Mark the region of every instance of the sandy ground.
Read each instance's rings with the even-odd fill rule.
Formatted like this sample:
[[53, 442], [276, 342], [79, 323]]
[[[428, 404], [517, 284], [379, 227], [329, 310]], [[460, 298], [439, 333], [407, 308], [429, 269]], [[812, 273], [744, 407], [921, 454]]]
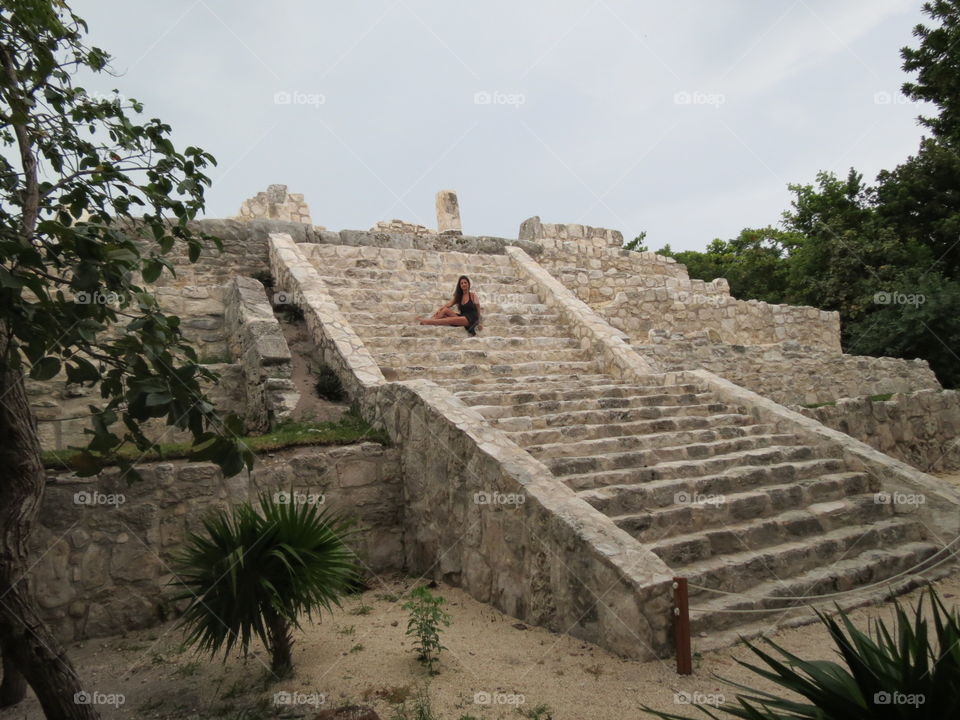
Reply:
[[[753, 657], [743, 645], [694, 656], [694, 676], [678, 677], [672, 660], [639, 662], [621, 659], [576, 638], [525, 625], [473, 599], [458, 589], [441, 586], [433, 592], [444, 595], [453, 622], [444, 632], [439, 674], [431, 677], [417, 660], [405, 632], [408, 615], [399, 597], [418, 583], [414, 577], [379, 578], [371, 590], [346, 598], [342, 609], [304, 626], [304, 632], [296, 634], [294, 678], [268, 685], [265, 653], [258, 644], [246, 660], [234, 654], [224, 663], [197, 656], [182, 646], [183, 635], [173, 623], [120, 636], [74, 643], [67, 649], [89, 692], [96, 694], [103, 718], [313, 718], [319, 710], [355, 703], [371, 704], [384, 720], [393, 717], [393, 703], [428, 687], [436, 717], [444, 720], [514, 718], [525, 717], [560, 720], [642, 718], [642, 704], [695, 717], [695, 709], [677, 702], [679, 692], [707, 703], [733, 699], [735, 692], [714, 676], [721, 676], [762, 688], [775, 689], [735, 663]], [[815, 624], [781, 631], [772, 636], [777, 643], [804, 658], [836, 659], [824, 627]], [[0, 712], [0, 720], [41, 720], [42, 715], [32, 693], [19, 707]], [[935, 584], [948, 607], [960, 605], [960, 573]], [[856, 610], [851, 615], [859, 627], [867, 627], [870, 617], [891, 617], [891, 604]], [[904, 597], [907, 602], [917, 602], [921, 589]], [[960, 472], [948, 477], [960, 483]], [[123, 704], [107, 704], [123, 696]]]

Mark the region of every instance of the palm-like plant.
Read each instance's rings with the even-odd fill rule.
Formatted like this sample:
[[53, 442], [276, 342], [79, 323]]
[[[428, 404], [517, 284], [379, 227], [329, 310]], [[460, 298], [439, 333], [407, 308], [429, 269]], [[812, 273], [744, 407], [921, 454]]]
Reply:
[[181, 621], [187, 632], [187, 643], [213, 655], [223, 650], [225, 657], [236, 644], [246, 653], [253, 638], [258, 637], [270, 652], [272, 672], [280, 678], [292, 672], [292, 627], [300, 628], [300, 616], [340, 607], [340, 596], [359, 581], [359, 567], [351, 550], [343, 542], [352, 531], [352, 521], [327, 509], [319, 510], [315, 504], [293, 502], [293, 492], [276, 499], [262, 493], [258, 509], [246, 503], [213, 513], [204, 520], [204, 532], [189, 534], [184, 550], [176, 557], [178, 591], [173, 600], [190, 600]]
[[[737, 704], [722, 705], [715, 710], [733, 717], [754, 720], [875, 720], [879, 718], [960, 718], [960, 619], [955, 609], [948, 612], [932, 587], [929, 592], [932, 629], [923, 614], [923, 597], [918, 603], [911, 618], [899, 603], [895, 603], [895, 625], [892, 633], [882, 620], [876, 620], [867, 634], [855, 627], [845, 612], [839, 612], [840, 621], [818, 612], [819, 618], [827, 627], [845, 666], [826, 660], [810, 661], [799, 658], [768, 639], [766, 643], [780, 655], [780, 660], [747, 641], [747, 646], [765, 663], [764, 667], [741, 661], [737, 662], [760, 676], [804, 698], [805, 702], [730, 681], [724, 681], [745, 692], [737, 694]], [[663, 713], [644, 707], [648, 713], [670, 720], [689, 720], [684, 716]], [[707, 708], [698, 705], [698, 710], [712, 718], [719, 717]]]

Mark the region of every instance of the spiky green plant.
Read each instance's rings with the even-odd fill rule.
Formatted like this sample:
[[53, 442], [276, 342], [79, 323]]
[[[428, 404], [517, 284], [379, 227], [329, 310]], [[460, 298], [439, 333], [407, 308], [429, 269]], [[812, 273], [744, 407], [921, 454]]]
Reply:
[[359, 569], [353, 553], [343, 542], [351, 532], [352, 521], [314, 504], [294, 502], [295, 493], [283, 493], [273, 497], [261, 493], [258, 509], [246, 502], [211, 514], [203, 522], [203, 532], [191, 533], [176, 560], [176, 600], [190, 601], [180, 621], [187, 634], [187, 642], [201, 652], [228, 654], [237, 645], [246, 653], [253, 638], [259, 638], [270, 652], [272, 673], [281, 677], [292, 672], [292, 627], [300, 628], [300, 617], [340, 606], [340, 596], [358, 580]]
[[410, 599], [401, 606], [410, 613], [406, 635], [415, 638], [415, 648], [418, 652], [418, 660], [426, 665], [430, 674], [436, 674], [434, 667], [441, 650], [445, 649], [440, 640], [441, 626], [450, 626], [450, 616], [441, 609], [445, 601], [441, 596], [435, 596], [424, 586], [419, 586], [410, 592]]
[[[869, 633], [859, 630], [842, 610], [838, 612], [839, 620], [818, 612], [818, 617], [826, 626], [844, 665], [825, 660], [804, 660], [769, 640], [764, 641], [782, 657], [776, 658], [750, 642], [745, 643], [768, 667], [763, 667], [737, 660], [739, 664], [807, 701], [797, 700], [780, 693], [759, 690], [727, 680], [729, 684], [745, 692], [737, 694], [736, 703], [719, 706], [716, 710], [730, 716], [755, 720], [874, 720], [881, 718], [960, 718], [960, 617], [955, 609], [948, 611], [932, 587], [928, 597], [933, 628], [923, 614], [923, 596], [911, 615], [896, 602], [893, 633], [881, 618], [872, 622]], [[671, 720], [689, 720], [686, 716], [658, 712], [643, 706], [648, 713]], [[719, 717], [705, 707], [696, 707], [711, 718]]]

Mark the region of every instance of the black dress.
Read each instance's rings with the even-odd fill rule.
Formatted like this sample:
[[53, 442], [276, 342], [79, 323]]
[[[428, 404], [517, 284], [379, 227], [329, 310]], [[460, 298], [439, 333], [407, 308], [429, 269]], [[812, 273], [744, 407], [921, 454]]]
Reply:
[[468, 333], [475, 334], [475, 328], [478, 322], [479, 318], [477, 307], [470, 297], [468, 296], [467, 302], [458, 304], [458, 309], [461, 316], [468, 319], [468, 326], [465, 328]]

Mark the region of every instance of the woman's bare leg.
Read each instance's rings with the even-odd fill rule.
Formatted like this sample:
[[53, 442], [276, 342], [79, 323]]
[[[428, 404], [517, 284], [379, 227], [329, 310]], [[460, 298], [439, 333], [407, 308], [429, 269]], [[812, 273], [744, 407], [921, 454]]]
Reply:
[[469, 325], [469, 321], [464, 317], [457, 315], [450, 317], [433, 318], [423, 319], [419, 321], [421, 325], [450, 326], [460, 326], [464, 327]]
[[420, 319], [418, 323], [422, 325], [427, 324], [433, 325], [440, 324], [444, 325], [453, 324], [460, 324], [458, 323], [436, 323], [435, 320], [464, 318], [450, 308], [446, 307], [442, 307], [429, 318]]

